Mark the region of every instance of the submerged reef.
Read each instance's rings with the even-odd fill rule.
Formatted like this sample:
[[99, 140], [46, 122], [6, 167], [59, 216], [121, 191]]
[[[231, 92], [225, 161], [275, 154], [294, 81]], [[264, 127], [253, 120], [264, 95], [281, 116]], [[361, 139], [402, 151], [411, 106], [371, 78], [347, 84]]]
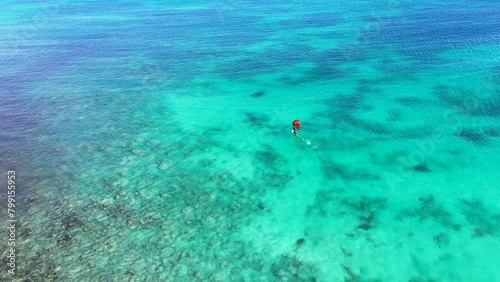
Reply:
[[463, 129], [457, 133], [457, 136], [461, 137], [463, 139], [473, 143], [474, 144], [483, 145], [487, 143], [488, 139], [487, 135], [482, 132], [479, 131], [474, 129], [465, 128]]
[[258, 98], [263, 97], [267, 95], [267, 93], [263, 91], [258, 91], [256, 92], [252, 93], [254, 94], [249, 95], [254, 98]]
[[[373, 110], [373, 106], [369, 102], [370, 93], [379, 93], [379, 89], [369, 85], [365, 81], [360, 80], [359, 85], [354, 93], [345, 93], [333, 95], [329, 98], [322, 101], [325, 108], [321, 111], [314, 114], [319, 118], [326, 120], [331, 123], [331, 127], [358, 135], [365, 136], [369, 138], [379, 138], [381, 142], [387, 138], [395, 137], [399, 139], [406, 138], [412, 139], [428, 136], [428, 131], [421, 128], [401, 128], [393, 125], [404, 118], [403, 112], [398, 108], [389, 108], [387, 118], [383, 122], [375, 119], [360, 117], [360, 113]], [[349, 144], [361, 141], [358, 139]], [[370, 142], [365, 145], [369, 146]]]
[[387, 198], [371, 198], [367, 197], [353, 198], [342, 198], [337, 190], [321, 190], [316, 193], [315, 202], [307, 208], [306, 216], [311, 216], [315, 215], [323, 217], [336, 217], [348, 215], [357, 218], [358, 222], [354, 229], [360, 229], [366, 231], [376, 228], [380, 223], [378, 219], [381, 212], [387, 209]]
[[254, 176], [262, 181], [263, 185], [269, 188], [281, 190], [285, 188], [286, 184], [294, 178], [291, 172], [286, 170], [286, 162], [285, 158], [278, 153], [269, 145], [265, 145], [263, 150], [259, 150], [255, 152], [254, 159]]
[[431, 172], [431, 171], [428, 166], [424, 163], [419, 163], [421, 164], [418, 164], [412, 167], [410, 167], [410, 170], [417, 172], [425, 173], [430, 172]]
[[367, 169], [361, 168], [357, 168], [350, 166], [341, 164], [331, 161], [327, 159], [321, 159], [321, 167], [323, 174], [327, 179], [331, 179], [340, 178], [344, 180], [350, 180], [367, 181], [365, 180], [374, 181], [382, 179], [380, 176], [374, 173]]
[[485, 135], [496, 138], [496, 137], [500, 137], [500, 128], [488, 128], [490, 129], [486, 129], [483, 131]]
[[66, 230], [75, 227], [80, 226], [83, 224], [83, 220], [76, 215], [72, 215], [68, 216], [63, 220], [62, 225]]
[[462, 227], [461, 225], [457, 223], [452, 213], [448, 211], [442, 206], [437, 203], [433, 195], [431, 194], [424, 197], [418, 197], [419, 205], [415, 207], [407, 209], [404, 209], [398, 217], [401, 220], [406, 217], [411, 217], [419, 219], [420, 221], [424, 221], [431, 220], [444, 227], [448, 229], [452, 229], [456, 231], [460, 231]]
[[355, 200], [350, 198], [342, 200], [342, 204], [349, 208], [351, 211], [348, 212], [351, 214], [356, 214], [358, 219], [358, 224], [355, 228], [360, 229], [367, 231], [371, 229], [376, 228], [378, 223], [378, 214], [387, 208], [387, 198], [374, 198], [362, 197]]
[[449, 244], [450, 240], [449, 235], [443, 232], [441, 232], [433, 237], [434, 240], [436, 244], [439, 247]]
[[483, 202], [479, 200], [462, 200], [462, 212], [465, 218], [470, 225], [473, 230], [472, 235], [474, 237], [497, 236], [500, 234], [500, 213], [496, 213], [486, 208]]
[[251, 124], [253, 125], [262, 126], [267, 123], [269, 122], [270, 118], [268, 115], [262, 113], [252, 112], [247, 112], [245, 113], [247, 120], [246, 118], [246, 122]]
[[294, 257], [286, 255], [282, 255], [279, 260], [275, 262], [271, 265], [270, 269], [274, 276], [274, 279], [279, 279], [279, 281], [319, 281], [319, 275], [317, 267], [315, 265], [311, 264], [301, 261]]
[[355, 93], [353, 94], [338, 94], [331, 98], [327, 99], [323, 101], [324, 105], [330, 109], [340, 110], [340, 113], [346, 113], [351, 112], [363, 106], [365, 101], [365, 95], [362, 93]]
[[487, 94], [486, 96], [482, 93], [477, 93], [472, 90], [444, 85], [438, 85], [434, 87], [433, 93], [442, 104], [452, 108], [460, 113], [462, 113], [473, 116], [484, 117], [491, 117], [500, 118], [500, 92], [492, 92]]
[[[183, 134], [192, 138], [165, 140], [158, 141], [153, 138], [138, 138], [127, 145], [107, 144], [107, 149], [97, 142], [85, 147], [93, 156], [93, 165], [83, 164], [73, 168], [74, 173], [62, 175], [58, 180], [65, 183], [55, 197], [47, 195], [32, 201], [25, 214], [30, 216], [29, 222], [37, 222], [36, 226], [27, 223], [19, 227], [20, 243], [23, 247], [19, 254], [19, 276], [48, 281], [82, 280], [84, 276], [99, 280], [102, 274], [111, 275], [122, 281], [142, 279], [150, 281], [227, 281], [228, 277], [236, 279], [245, 271], [256, 280], [263, 275], [269, 281], [281, 276], [310, 280], [316, 278], [315, 267], [289, 257], [272, 262], [265, 253], [255, 252], [248, 242], [242, 242], [235, 238], [234, 231], [246, 226], [252, 218], [268, 212], [261, 198], [270, 189], [283, 189], [292, 177], [286, 169], [286, 160], [268, 145], [256, 152], [252, 161], [255, 168], [255, 179], [249, 179], [234, 173], [209, 154], [209, 150], [220, 150], [232, 153], [232, 149], [218, 141], [224, 131], [214, 128], [199, 133]], [[98, 173], [98, 164], [105, 161], [116, 165], [107, 167], [108, 173]], [[297, 249], [305, 243], [299, 238], [296, 243]], [[95, 177], [88, 177], [92, 172]], [[238, 264], [232, 263], [237, 258]]]

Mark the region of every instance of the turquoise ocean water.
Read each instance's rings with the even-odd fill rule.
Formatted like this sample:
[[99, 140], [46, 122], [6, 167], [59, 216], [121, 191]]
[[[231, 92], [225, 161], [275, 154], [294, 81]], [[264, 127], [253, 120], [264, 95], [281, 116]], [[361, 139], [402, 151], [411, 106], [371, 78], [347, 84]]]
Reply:
[[[218, 0], [201, 2], [79, 1], [6, 1], [0, 9], [0, 146], [1, 188], [0, 281], [464, 281], [500, 281], [500, 4], [496, 1], [357, 1], [246, 1]], [[16, 276], [7, 273], [7, 170], [17, 171]], [[292, 120], [299, 118], [304, 126], [297, 137], [290, 133]]]

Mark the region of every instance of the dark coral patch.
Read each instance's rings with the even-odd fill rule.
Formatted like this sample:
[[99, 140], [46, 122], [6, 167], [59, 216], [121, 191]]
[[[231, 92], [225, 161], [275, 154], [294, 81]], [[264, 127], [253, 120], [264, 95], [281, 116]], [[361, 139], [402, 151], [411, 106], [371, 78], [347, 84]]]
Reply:
[[440, 233], [433, 237], [436, 244], [439, 246], [447, 245], [450, 241], [449, 236], [445, 233]]
[[480, 95], [480, 96], [475, 92], [471, 90], [462, 88], [446, 86], [447, 85], [437, 85], [434, 89], [433, 93], [439, 100], [439, 101], [448, 106], [452, 107], [459, 112], [474, 116], [500, 117], [500, 95], [497, 93], [489, 93], [492, 94], [488, 96]]
[[359, 221], [356, 228], [365, 230], [366, 231], [370, 230], [376, 227], [378, 221], [377, 218], [377, 213], [385, 209], [387, 205], [387, 198], [371, 198], [363, 197], [357, 200], [347, 199], [342, 200], [342, 204], [354, 210], [358, 215], [357, 217]]
[[275, 151], [267, 150], [261, 150], [263, 151], [258, 151], [255, 156], [258, 161], [268, 165], [274, 166], [280, 164], [284, 164], [284, 160], [283, 159], [279, 154], [274, 152]]
[[409, 169], [416, 172], [418, 172], [424, 173], [431, 172], [431, 171], [428, 167], [427, 165], [422, 163], [423, 164], [419, 164], [414, 166]]
[[[470, 106], [474, 108], [469, 111], [471, 115], [478, 116], [499, 117], [500, 117], [500, 103], [496, 101], [481, 101], [484, 102], [478, 105], [478, 106], [474, 105]], [[479, 102], [479, 98], [477, 98], [478, 100]]]
[[390, 129], [382, 123], [370, 121], [358, 118], [354, 115], [350, 114], [347, 114], [343, 116], [344, 120], [345, 121], [354, 126], [362, 129], [368, 132], [369, 132], [381, 135], [386, 135], [391, 133]]
[[369, 180], [374, 180], [372, 181], [378, 180], [382, 177], [369, 171], [361, 168], [352, 168], [352, 167], [336, 163], [329, 160], [324, 160], [320, 163], [322, 163], [322, 171], [325, 176], [330, 179], [337, 178], [341, 178], [345, 180], [358, 180], [362, 181]]
[[462, 129], [457, 135], [462, 138], [470, 142], [472, 142], [476, 144], [484, 144], [488, 142], [488, 138], [483, 134], [482, 133], [472, 129]]
[[345, 205], [350, 207], [359, 212], [366, 213], [368, 214], [377, 211], [385, 209], [387, 205], [387, 198], [374, 198], [362, 197], [358, 200], [346, 199], [341, 202]]
[[305, 240], [304, 238], [301, 238], [297, 240], [296, 243], [296, 248], [298, 248], [302, 246], [303, 244], [304, 246]]
[[381, 90], [372, 86], [371, 84], [365, 83], [364, 83], [360, 81], [360, 83], [356, 88], [355, 92], [360, 94], [373, 93], [381, 93]]
[[367, 215], [366, 215], [358, 217], [359, 221], [360, 221], [358, 226], [356, 227], [367, 231], [368, 230], [372, 229], [374, 227], [375, 213], [373, 212], [371, 212]]
[[80, 226], [83, 224], [83, 220], [81, 219], [77, 216], [76, 215], [72, 215], [67, 217], [63, 220], [62, 225], [66, 230], [75, 227]]
[[449, 106], [455, 106], [459, 108], [463, 108], [463, 98], [468, 94], [463, 89], [451, 87], [446, 85], [438, 85], [433, 88], [433, 93], [439, 100], [439, 101]]
[[484, 134], [485, 134], [491, 137], [500, 137], [500, 129], [496, 128], [490, 128], [492, 129], [488, 129], [484, 130]]
[[64, 235], [60, 237], [57, 241], [57, 245], [60, 247], [63, 247], [72, 244], [74, 241], [74, 237], [72, 235], [68, 234], [64, 234]]
[[247, 118], [247, 122], [259, 126], [263, 125], [269, 121], [269, 116], [261, 113], [253, 113], [247, 112], [245, 114]]
[[282, 255], [279, 260], [274, 262], [270, 267], [271, 273], [275, 276], [276, 280], [283, 281], [318, 281], [317, 276], [319, 275], [317, 266], [309, 263], [298, 260], [296, 257], [292, 257], [288, 255]]
[[482, 202], [478, 200], [463, 200], [462, 203], [464, 204], [463, 213], [466, 219], [474, 228], [473, 237], [484, 237], [488, 235], [493, 235], [497, 234], [500, 230], [500, 214], [488, 210]]
[[345, 272], [348, 276], [348, 277], [343, 280], [345, 281], [360, 281], [359, 276], [348, 266], [341, 264], [341, 266]]
[[356, 72], [356, 70], [352, 68], [341, 68], [337, 66], [324, 63], [316, 63], [315, 67], [310, 71], [302, 78], [303, 82], [308, 82], [314, 80], [332, 80], [341, 79], [349, 76]]
[[258, 91], [256, 92], [250, 95], [252, 96], [250, 97], [257, 98], [263, 97], [267, 94], [263, 91]]
[[433, 195], [429, 195], [425, 197], [419, 197], [420, 206], [408, 209], [407, 209], [402, 212], [402, 215], [417, 218], [421, 221], [432, 220], [440, 224], [446, 228], [451, 228], [456, 231], [460, 231], [461, 226], [454, 221], [452, 213], [448, 211], [442, 206], [438, 205], [438, 204], [435, 200]]
[[365, 96], [364, 95], [360, 93], [355, 93], [357, 94], [341, 94], [337, 95], [332, 98], [324, 100], [324, 104], [328, 107], [330, 108], [331, 107], [347, 112], [353, 111], [357, 109], [363, 104]]

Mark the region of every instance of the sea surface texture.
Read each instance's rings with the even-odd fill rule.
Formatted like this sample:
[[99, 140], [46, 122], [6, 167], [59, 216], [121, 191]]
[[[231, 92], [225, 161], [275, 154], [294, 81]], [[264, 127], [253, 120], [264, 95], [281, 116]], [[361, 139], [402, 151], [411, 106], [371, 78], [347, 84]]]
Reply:
[[[276, 1], [217, 0], [209, 1], [4, 1], [0, 9], [0, 170], [1, 182], [0, 281], [318, 281], [418, 281], [489, 282], [500, 280], [500, 1], [410, 1], [406, 0], [372, 1]], [[16, 171], [16, 275], [8, 274], [7, 170]], [[290, 132], [295, 118], [303, 124], [297, 137]]]

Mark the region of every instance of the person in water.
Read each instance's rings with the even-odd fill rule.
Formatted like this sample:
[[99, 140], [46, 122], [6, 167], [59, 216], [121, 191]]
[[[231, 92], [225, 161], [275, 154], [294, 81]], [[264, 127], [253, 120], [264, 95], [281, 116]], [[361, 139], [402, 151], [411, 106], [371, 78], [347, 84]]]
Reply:
[[298, 130], [302, 129], [301, 128], [300, 120], [294, 120], [292, 124], [293, 128], [292, 127], [292, 132], [294, 135], [298, 135], [297, 129]]

